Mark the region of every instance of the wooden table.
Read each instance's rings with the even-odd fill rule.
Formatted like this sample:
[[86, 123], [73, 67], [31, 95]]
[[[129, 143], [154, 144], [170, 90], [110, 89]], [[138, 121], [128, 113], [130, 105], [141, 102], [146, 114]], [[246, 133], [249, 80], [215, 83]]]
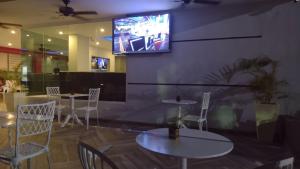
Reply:
[[187, 169], [187, 158], [198, 159], [204, 159], [218, 157], [223, 156], [229, 153], [233, 150], [233, 142], [227, 138], [218, 134], [210, 132], [191, 129], [181, 128], [179, 132], [179, 137], [176, 139], [170, 139], [168, 136], [168, 128], [158, 128], [160, 129], [155, 129], [144, 132], [140, 134], [136, 137], [136, 141], [138, 145], [148, 150], [156, 153], [178, 157], [182, 158], [181, 165], [181, 169]]

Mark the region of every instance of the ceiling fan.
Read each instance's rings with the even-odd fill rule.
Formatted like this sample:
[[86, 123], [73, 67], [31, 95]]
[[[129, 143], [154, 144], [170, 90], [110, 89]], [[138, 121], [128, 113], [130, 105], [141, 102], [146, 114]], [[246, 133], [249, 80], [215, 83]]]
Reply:
[[62, 1], [64, 4], [64, 6], [60, 6], [59, 9], [59, 13], [60, 13], [65, 16], [70, 16], [75, 17], [81, 19], [85, 19], [79, 16], [80, 15], [97, 15], [97, 12], [95, 11], [76, 11], [71, 7], [67, 6], [70, 4], [71, 0], [62, 0]]
[[192, 2], [197, 4], [212, 5], [217, 5], [221, 3], [221, 1], [217, 0], [177, 0], [174, 2], [182, 2], [184, 6], [185, 5], [192, 3]]
[[0, 3], [3, 2], [16, 1], [14, 0], [0, 0]]
[[11, 27], [22, 27], [22, 25], [21, 24], [9, 23], [0, 22], [0, 28], [9, 29]]

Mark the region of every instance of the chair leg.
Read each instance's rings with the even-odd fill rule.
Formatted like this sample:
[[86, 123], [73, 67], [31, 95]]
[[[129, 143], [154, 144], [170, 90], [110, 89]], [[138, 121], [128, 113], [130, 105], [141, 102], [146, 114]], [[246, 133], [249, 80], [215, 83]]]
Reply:
[[52, 167], [51, 162], [51, 155], [49, 151], [47, 154], [48, 168], [49, 169], [53, 168]]
[[89, 127], [89, 111], [87, 111], [86, 113], [86, 117], [87, 127], [87, 131]]
[[19, 164], [11, 164], [11, 167], [9, 168], [14, 169], [21, 169], [21, 165]]
[[29, 159], [31, 158], [27, 159], [27, 169], [31, 169], [31, 159]]
[[206, 131], [208, 131], [208, 124], [206, 119], [205, 121]]
[[61, 123], [61, 110], [59, 110], [57, 111], [58, 119], [58, 123]]
[[203, 129], [203, 122], [199, 122], [199, 130], [202, 131]]
[[99, 126], [99, 112], [97, 108], [96, 113], [97, 113], [96, 117], [97, 115], [97, 126]]

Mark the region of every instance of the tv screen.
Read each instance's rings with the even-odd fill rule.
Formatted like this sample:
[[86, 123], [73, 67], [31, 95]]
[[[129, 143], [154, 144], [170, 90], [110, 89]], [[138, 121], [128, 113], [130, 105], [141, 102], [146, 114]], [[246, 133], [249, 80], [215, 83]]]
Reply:
[[163, 14], [158, 14], [148, 15], [136, 16], [121, 18], [117, 18], [113, 20], [113, 53], [116, 54], [146, 53], [165, 52], [170, 52], [170, 14], [165, 13]]
[[108, 69], [109, 64], [109, 60], [108, 58], [96, 57], [94, 56], [92, 57], [91, 66], [93, 70], [107, 71]]

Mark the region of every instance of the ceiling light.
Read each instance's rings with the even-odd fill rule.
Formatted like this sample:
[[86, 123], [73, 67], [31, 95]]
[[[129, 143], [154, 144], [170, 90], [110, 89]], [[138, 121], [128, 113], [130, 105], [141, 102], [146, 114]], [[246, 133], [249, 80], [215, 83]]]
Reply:
[[28, 34], [26, 34], [26, 37], [30, 37], [30, 35]]
[[103, 32], [105, 31], [104, 28], [101, 28], [100, 31]]
[[29, 54], [27, 55], [30, 57], [33, 55]]
[[63, 55], [65, 53], [61, 52], [60, 51], [60, 55]]
[[101, 43], [97, 41], [96, 44], [97, 45], [99, 45]]
[[50, 38], [48, 38], [47, 41], [50, 42], [53, 40]]
[[11, 44], [9, 41], [8, 46], [12, 46], [12, 42]]
[[9, 31], [12, 33], [10, 34], [16, 34], [16, 31], [14, 30]]
[[63, 31], [59, 31], [59, 35], [63, 35], [64, 34]]

